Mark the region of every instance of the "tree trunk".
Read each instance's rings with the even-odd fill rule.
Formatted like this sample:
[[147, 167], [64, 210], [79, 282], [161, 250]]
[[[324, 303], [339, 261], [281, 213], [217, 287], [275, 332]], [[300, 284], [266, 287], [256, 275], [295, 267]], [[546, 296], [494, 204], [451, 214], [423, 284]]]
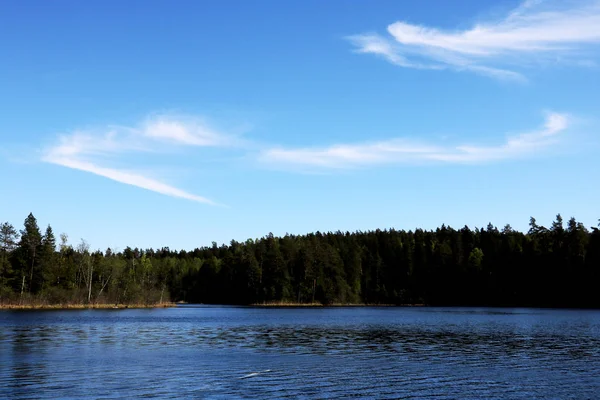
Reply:
[[22, 277], [22, 284], [21, 288], [20, 299], [19, 303], [22, 304], [22, 299], [24, 290], [25, 278], [25, 274], [23, 274]]
[[31, 264], [30, 271], [30, 283], [28, 288], [28, 292], [31, 293], [32, 284], [33, 280], [33, 274], [35, 258], [35, 250], [34, 250]]
[[112, 275], [113, 274], [111, 274], [104, 283], [99, 292], [98, 293], [96, 300], [96, 303], [98, 303], [98, 301], [104, 289], [110, 280]]
[[92, 264], [90, 259], [89, 273], [88, 288], [88, 304], [89, 304], [91, 300], [92, 284], [93, 265]]

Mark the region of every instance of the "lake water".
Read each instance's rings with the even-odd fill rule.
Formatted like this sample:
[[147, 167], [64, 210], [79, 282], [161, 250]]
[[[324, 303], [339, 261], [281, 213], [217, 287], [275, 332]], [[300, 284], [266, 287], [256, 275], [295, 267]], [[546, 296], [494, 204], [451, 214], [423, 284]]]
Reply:
[[142, 397], [195, 398], [340, 398], [533, 399], [600, 399], [600, 311], [519, 309], [445, 308], [270, 308], [185, 306], [171, 309], [54, 311], [0, 311], [0, 398], [22, 399], [55, 398], [125, 398]]

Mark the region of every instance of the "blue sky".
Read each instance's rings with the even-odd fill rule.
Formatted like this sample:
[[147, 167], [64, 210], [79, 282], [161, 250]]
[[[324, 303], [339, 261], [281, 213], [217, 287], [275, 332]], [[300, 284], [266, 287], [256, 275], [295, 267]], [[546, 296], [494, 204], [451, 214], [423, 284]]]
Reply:
[[573, 215], [590, 227], [600, 218], [598, 178], [600, 71], [600, 1], [395, 1], [127, 1], [24, 1], [0, 3], [0, 166], [3, 171], [0, 219], [19, 226], [30, 211], [43, 227], [50, 222], [56, 233], [66, 232], [73, 244], [84, 238], [93, 248], [162, 247], [184, 249], [275, 234], [346, 230], [435, 228], [443, 223], [456, 227], [510, 224], [524, 231], [531, 215], [547, 226], [559, 211], [565, 219]]

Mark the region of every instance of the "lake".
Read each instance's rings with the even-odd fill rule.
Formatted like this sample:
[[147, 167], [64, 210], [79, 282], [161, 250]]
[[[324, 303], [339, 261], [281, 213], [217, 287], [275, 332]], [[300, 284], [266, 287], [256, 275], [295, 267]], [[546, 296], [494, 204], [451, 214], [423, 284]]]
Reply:
[[0, 311], [0, 398], [20, 399], [47, 398], [122, 398], [145, 397], [172, 398], [340, 398], [533, 399], [600, 399], [600, 311], [527, 309], [358, 307], [354, 308], [271, 308], [196, 306], [182, 306], [172, 309], [29, 311]]

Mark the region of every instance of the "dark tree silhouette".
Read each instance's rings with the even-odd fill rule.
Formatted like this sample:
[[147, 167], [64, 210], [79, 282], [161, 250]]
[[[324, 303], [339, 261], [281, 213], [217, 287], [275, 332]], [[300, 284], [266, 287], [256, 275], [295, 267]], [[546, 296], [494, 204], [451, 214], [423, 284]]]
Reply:
[[501, 230], [490, 224], [483, 229], [464, 227], [459, 230], [444, 225], [433, 231], [378, 230], [366, 232], [336, 232], [276, 237], [271, 234], [259, 239], [219, 246], [215, 243], [189, 251], [142, 249], [127, 247], [123, 252], [91, 251], [85, 241], [73, 248], [62, 233], [59, 250], [51, 227], [41, 234], [34, 216], [30, 214], [26, 219], [20, 237], [12, 225], [5, 223], [0, 226], [0, 302], [59, 303], [153, 304], [167, 300], [208, 303], [248, 304], [268, 302], [342, 304], [348, 303], [576, 307], [600, 307], [600, 230], [594, 226], [590, 231], [571, 217], [565, 227], [560, 213], [548, 230], [531, 217], [528, 233], [517, 232], [508, 224]]

